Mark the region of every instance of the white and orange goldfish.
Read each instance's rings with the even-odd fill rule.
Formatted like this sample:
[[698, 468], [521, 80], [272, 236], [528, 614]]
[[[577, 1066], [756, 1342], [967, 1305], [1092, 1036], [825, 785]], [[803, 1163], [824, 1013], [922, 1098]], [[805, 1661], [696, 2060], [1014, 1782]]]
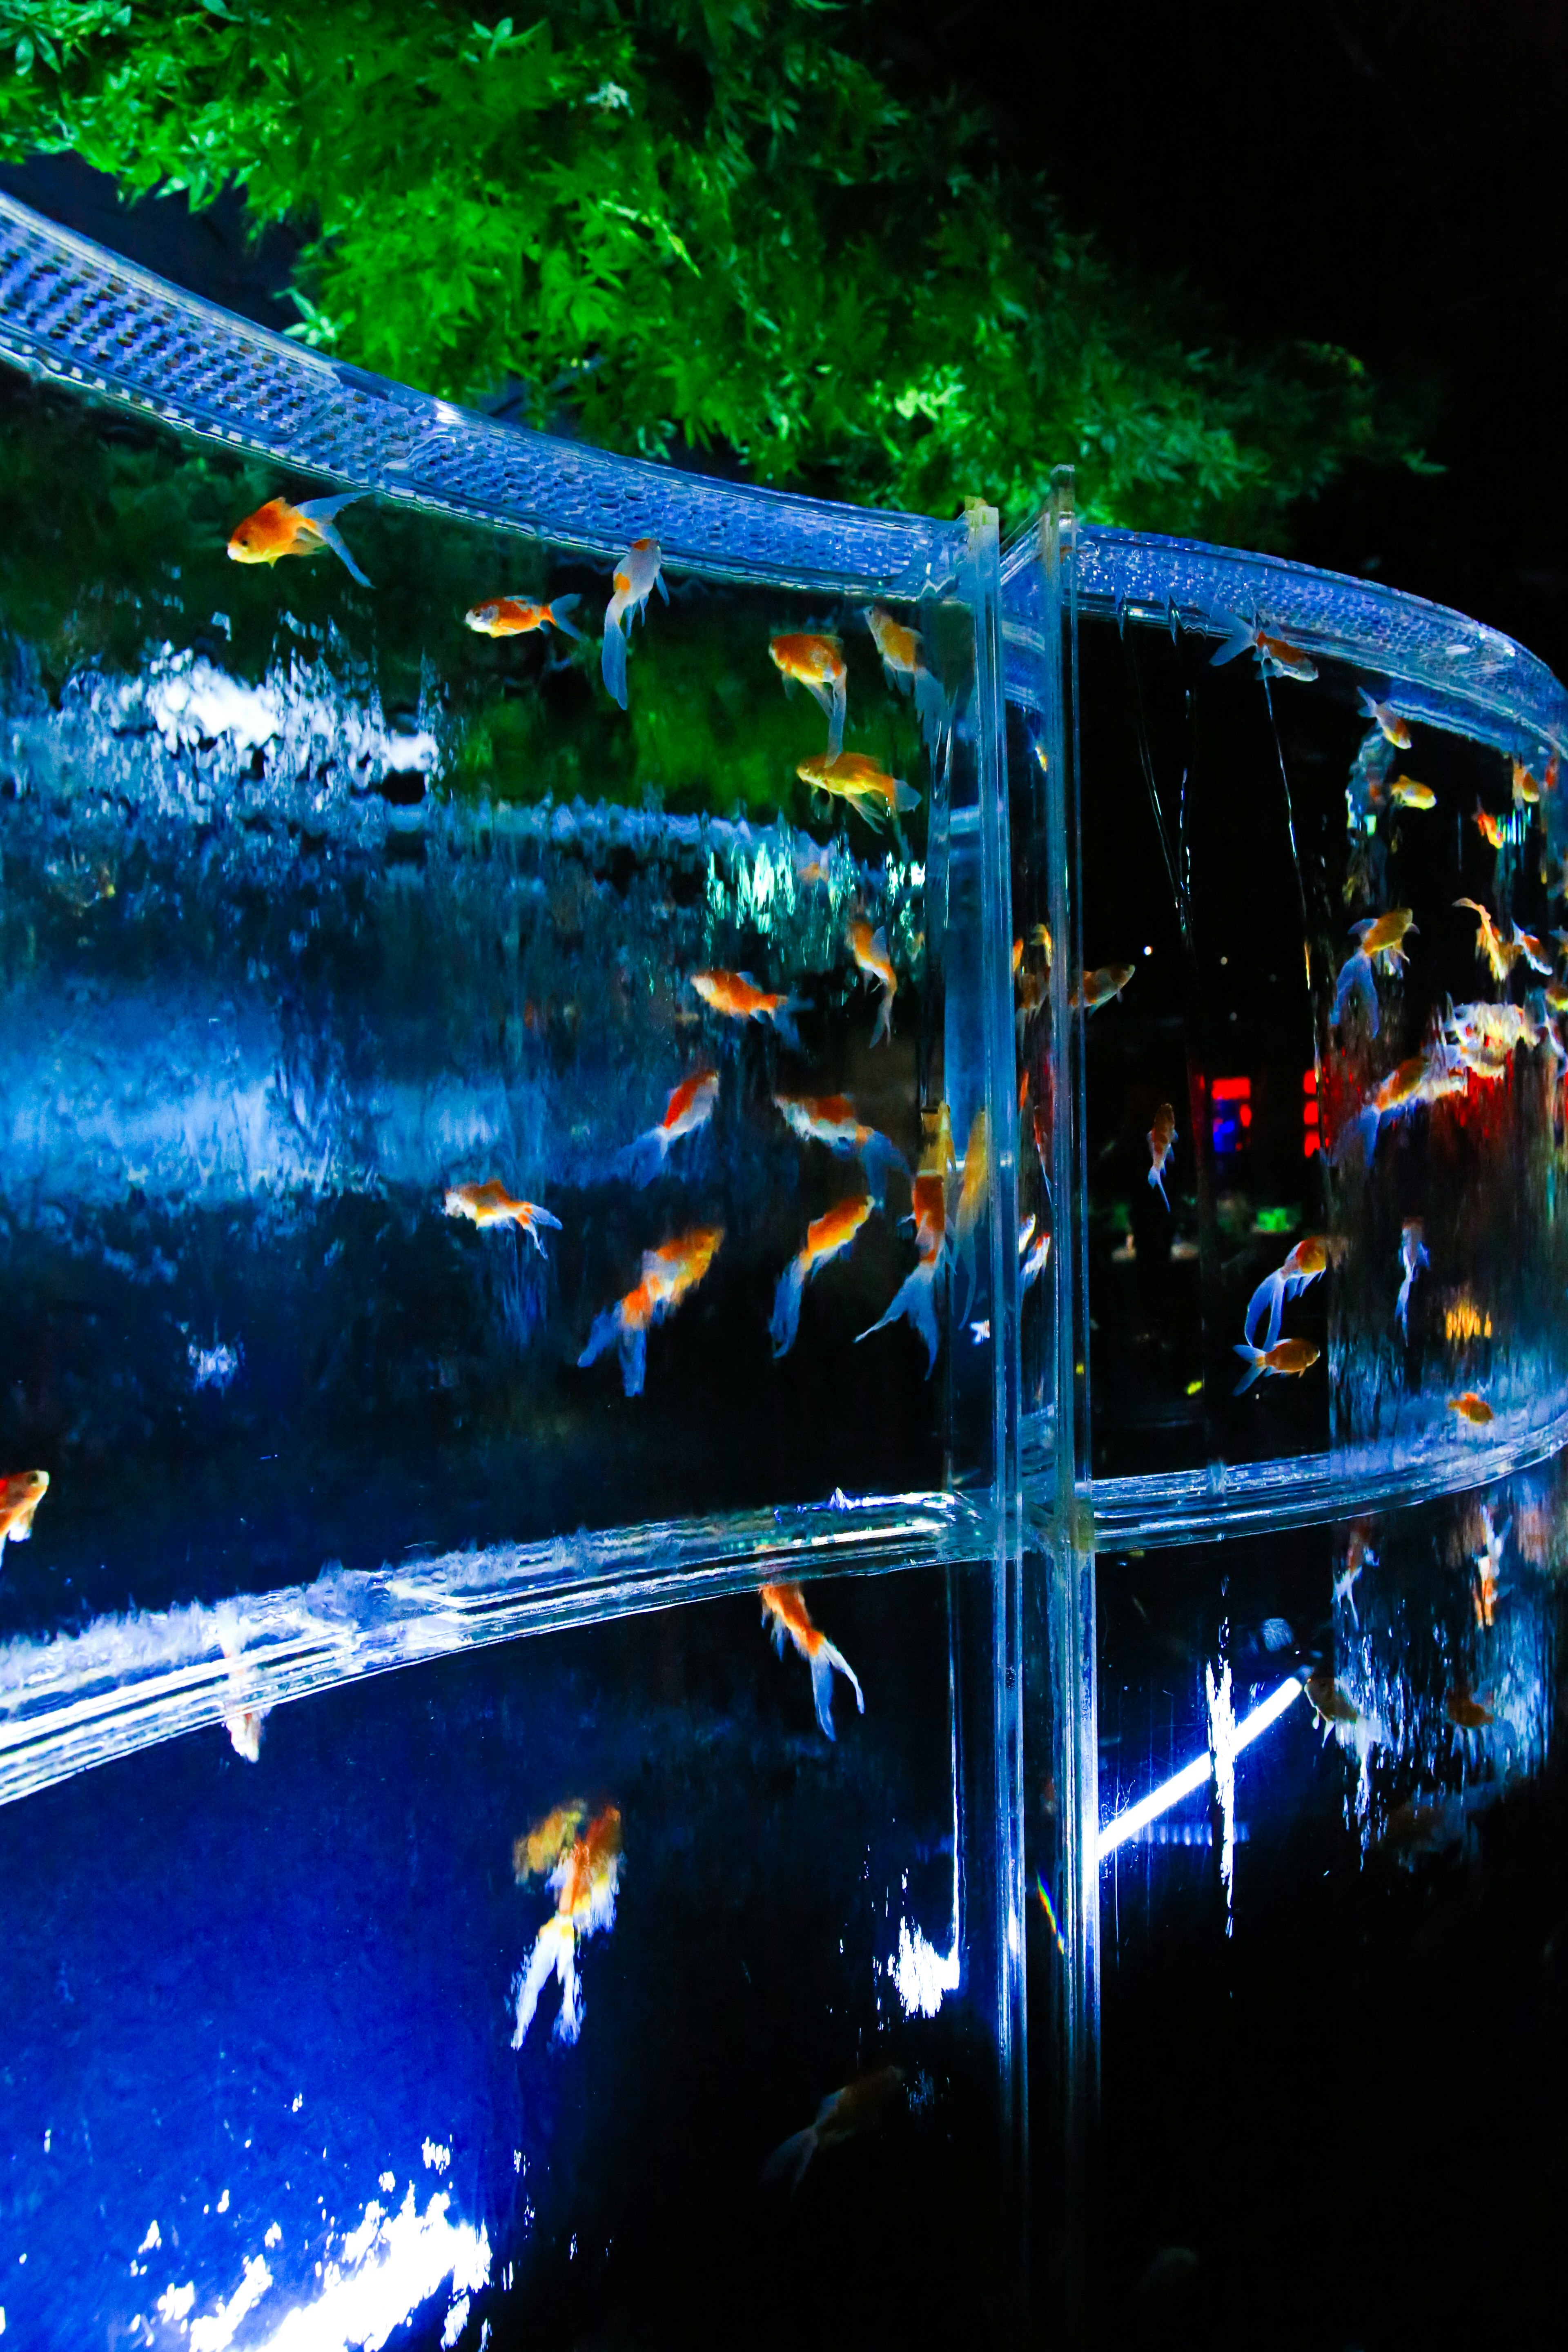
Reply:
[[1021, 1229], [1019, 1238], [1019, 1297], [1023, 1297], [1044, 1272], [1048, 1262], [1052, 1239], [1048, 1231], [1034, 1238], [1036, 1220], [1032, 1214]]
[[1222, 666], [1249, 651], [1256, 653], [1264, 677], [1284, 677], [1301, 682], [1313, 682], [1319, 674], [1309, 656], [1284, 638], [1266, 633], [1255, 617], [1250, 623], [1219, 607], [1212, 616], [1226, 632], [1211, 658], [1211, 666]]
[[1394, 708], [1390, 700], [1378, 700], [1363, 687], [1358, 690], [1363, 714], [1373, 721], [1387, 741], [1396, 749], [1410, 750], [1413, 740], [1408, 725]]
[[1494, 1625], [1497, 1604], [1503, 1591], [1500, 1577], [1505, 1545], [1511, 1528], [1511, 1517], [1499, 1529], [1495, 1528], [1489, 1506], [1482, 1504], [1483, 1548], [1474, 1555], [1478, 1576], [1472, 1596], [1477, 1629], [1490, 1630]]
[[589, 1816], [589, 1806], [581, 1799], [571, 1799], [559, 1805], [512, 1844], [513, 1880], [521, 1886], [534, 1877], [546, 1878], [574, 1842]]
[[368, 587], [373, 584], [356, 563], [335, 527], [335, 516], [363, 495], [358, 491], [292, 504], [279, 497], [268, 501], [237, 526], [227, 544], [228, 558], [241, 563], [271, 565], [287, 556], [310, 557], [330, 549], [336, 553], [356, 581]]
[[824, 1265], [850, 1246], [876, 1205], [868, 1192], [846, 1198], [808, 1224], [805, 1244], [779, 1278], [770, 1328], [774, 1357], [782, 1356], [792, 1348], [797, 1334], [805, 1286]]
[[0, 1564], [3, 1560], [6, 1542], [22, 1543], [30, 1540], [35, 1515], [49, 1486], [49, 1475], [42, 1469], [12, 1473], [0, 1478]]
[[1351, 1529], [1344, 1567], [1333, 1576], [1331, 1598], [1332, 1605], [1337, 1607], [1342, 1601], [1348, 1610], [1353, 1622], [1359, 1630], [1359, 1615], [1354, 1596], [1354, 1588], [1366, 1566], [1377, 1566], [1377, 1556], [1370, 1548], [1363, 1527], [1356, 1526]]
[[1153, 1125], [1146, 1137], [1152, 1155], [1148, 1181], [1151, 1187], [1157, 1190], [1168, 1210], [1170, 1204], [1163, 1180], [1165, 1168], [1173, 1148], [1178, 1132], [1173, 1105], [1163, 1102], [1156, 1110]]
[[655, 1127], [642, 1134], [619, 1156], [616, 1171], [640, 1187], [648, 1184], [660, 1172], [675, 1142], [704, 1127], [712, 1117], [719, 1095], [719, 1074], [712, 1069], [701, 1069], [690, 1075], [670, 1092], [663, 1117]]
[[1424, 1224], [1421, 1219], [1408, 1219], [1403, 1223], [1399, 1254], [1403, 1273], [1395, 1311], [1403, 1337], [1408, 1341], [1407, 1318], [1410, 1296], [1414, 1283], [1419, 1272], [1430, 1265], [1429, 1254], [1424, 1243]]
[[875, 761], [862, 753], [824, 755], [798, 763], [795, 774], [814, 791], [847, 802], [869, 824], [878, 828], [921, 805], [921, 795], [905, 782], [879, 768]]
[[613, 1342], [618, 1345], [625, 1393], [629, 1398], [641, 1393], [645, 1381], [647, 1330], [667, 1318], [704, 1278], [723, 1240], [722, 1228], [696, 1228], [642, 1255], [640, 1279], [633, 1289], [597, 1315], [578, 1367], [588, 1368]]
[[890, 958], [885, 927], [873, 930], [868, 922], [857, 919], [849, 927], [850, 951], [858, 969], [882, 988], [882, 999], [870, 1040], [871, 1046], [890, 1039], [893, 1001], [898, 990], [897, 975]]
[[794, 1026], [794, 1015], [805, 1008], [801, 1001], [759, 989], [749, 974], [721, 970], [693, 973], [689, 985], [709, 1007], [730, 1020], [770, 1023], [786, 1044], [798, 1049], [799, 1041]]
[[882, 1207], [889, 1171], [896, 1169], [908, 1179], [910, 1171], [904, 1156], [889, 1139], [858, 1120], [852, 1103], [847, 1097], [809, 1097], [779, 1094], [773, 1103], [794, 1132], [804, 1141], [817, 1141], [841, 1157], [859, 1157], [874, 1204]]
[[832, 2147], [879, 2125], [902, 2089], [904, 2070], [890, 2065], [857, 2078], [822, 2101], [813, 2125], [785, 2139], [767, 2161], [763, 2177], [765, 2183], [787, 2182], [792, 2197], [816, 2150]]
[[1086, 1012], [1091, 1012], [1115, 998], [1119, 998], [1136, 972], [1133, 965], [1115, 964], [1084, 972], [1079, 984], [1069, 992], [1069, 1008], [1076, 1010], [1081, 1004]]
[[1532, 807], [1538, 804], [1541, 797], [1541, 788], [1527, 766], [1516, 759], [1511, 761], [1511, 792], [1515, 806]]
[[623, 709], [627, 708], [626, 668], [626, 637], [635, 616], [646, 616], [646, 606], [655, 586], [668, 604], [669, 594], [662, 575], [662, 553], [658, 540], [648, 537], [636, 540], [616, 561], [613, 580], [613, 594], [606, 606], [602, 650], [602, 676], [606, 688]]
[[[583, 2007], [576, 1961], [578, 1946], [598, 1932], [612, 1928], [622, 1860], [622, 1816], [614, 1805], [605, 1807], [579, 1831], [574, 1830], [550, 1871], [547, 1884], [557, 1898], [555, 1914], [542, 1927], [528, 1961], [514, 1983], [515, 2020], [511, 2048], [520, 2050], [534, 2017], [541, 1994], [552, 1973], [558, 1978], [563, 2000], [553, 2033], [564, 2043], [574, 2044], [581, 2031]], [[526, 1848], [581, 1808], [560, 1808], [521, 1843]]]
[[581, 641], [582, 634], [565, 615], [582, 601], [575, 592], [545, 603], [529, 603], [508, 597], [494, 598], [471, 608], [465, 614], [465, 625], [470, 631], [498, 638], [553, 627], [567, 636]]
[[1249, 1389], [1257, 1380], [1265, 1375], [1300, 1376], [1319, 1360], [1321, 1351], [1315, 1345], [1293, 1337], [1262, 1349], [1247, 1342], [1236, 1343], [1235, 1350], [1248, 1366], [1234, 1392], [1238, 1395]]
[[913, 1180], [910, 1216], [906, 1222], [914, 1223], [918, 1262], [881, 1317], [856, 1338], [860, 1341], [906, 1318], [927, 1344], [928, 1355], [927, 1379], [934, 1368], [940, 1342], [935, 1303], [935, 1284], [944, 1258], [946, 1237], [946, 1166], [933, 1169], [928, 1163]]
[[924, 642], [916, 631], [901, 624], [882, 607], [873, 605], [866, 616], [889, 683], [904, 691], [913, 688], [915, 706], [929, 752], [935, 757], [947, 719], [946, 699], [939, 682], [926, 664]]
[[829, 721], [828, 759], [837, 759], [842, 750], [847, 707], [847, 670], [841, 640], [835, 635], [799, 633], [776, 635], [769, 641], [769, 655], [788, 686], [801, 684], [823, 709]]
[[447, 1190], [443, 1205], [447, 1215], [467, 1217], [482, 1230], [496, 1225], [511, 1225], [531, 1240], [540, 1255], [546, 1255], [541, 1230], [562, 1230], [560, 1220], [542, 1206], [510, 1196], [499, 1180], [493, 1179], [482, 1183], [472, 1182]]
[[1330, 1262], [1327, 1244], [1319, 1236], [1307, 1235], [1291, 1248], [1280, 1266], [1265, 1277], [1251, 1296], [1244, 1319], [1244, 1337], [1249, 1345], [1254, 1341], [1258, 1326], [1266, 1312], [1268, 1318], [1265, 1348], [1272, 1349], [1279, 1338], [1284, 1304], [1321, 1276]]
[[1359, 943], [1341, 971], [1331, 1021], [1335, 1025], [1342, 1022], [1352, 993], [1363, 993], [1368, 1006], [1370, 1034], [1376, 1036], [1380, 1024], [1380, 1013], [1373, 976], [1374, 964], [1380, 961], [1388, 968], [1396, 968], [1405, 961], [1403, 944], [1406, 936], [1417, 930], [1410, 908], [1398, 908], [1352, 926], [1352, 935]]
[[810, 1668], [817, 1722], [825, 1737], [831, 1741], [837, 1739], [832, 1712], [832, 1685], [835, 1670], [844, 1675], [854, 1688], [859, 1713], [864, 1714], [864, 1696], [857, 1676], [842, 1654], [812, 1622], [801, 1586], [795, 1582], [764, 1584], [761, 1589], [763, 1625], [768, 1628], [780, 1659], [790, 1642]]
[[1360, 1112], [1342, 1129], [1331, 1155], [1331, 1165], [1343, 1159], [1351, 1135], [1360, 1136], [1370, 1162], [1384, 1121], [1406, 1115], [1418, 1107], [1428, 1106], [1446, 1097], [1467, 1091], [1465, 1070], [1457, 1055], [1441, 1040], [1424, 1055], [1406, 1058], [1382, 1080]]

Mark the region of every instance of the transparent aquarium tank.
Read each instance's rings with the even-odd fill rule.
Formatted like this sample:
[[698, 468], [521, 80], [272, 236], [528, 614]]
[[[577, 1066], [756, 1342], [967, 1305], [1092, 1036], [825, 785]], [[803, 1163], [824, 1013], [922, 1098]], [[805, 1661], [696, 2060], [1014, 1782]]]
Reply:
[[[1078, 527], [1069, 475], [1009, 545], [983, 505], [953, 521], [867, 512], [703, 480], [497, 425], [274, 338], [0, 199], [0, 387], [10, 521], [0, 555], [0, 1820], [7, 1910], [0, 2325], [20, 2343], [258, 2347], [988, 2341], [1256, 2340], [1258, 2309], [1286, 2308], [1269, 2340], [1396, 2342], [1382, 2306], [1434, 2209], [1409, 2175], [1454, 2109], [1455, 2062], [1419, 2089], [1438, 2020], [1497, 2008], [1491, 1969], [1544, 1969], [1508, 2021], [1516, 2046], [1551, 2010], [1556, 1689], [1563, 1380], [1561, 690], [1519, 647], [1453, 614], [1268, 561]], [[1458, 2094], [1509, 2212], [1476, 2259], [1526, 2273], [1542, 2200], [1494, 2046]], [[1323, 2126], [1348, 2168], [1368, 2108], [1390, 2245], [1325, 2263], [1335, 2204], [1290, 2137]]]

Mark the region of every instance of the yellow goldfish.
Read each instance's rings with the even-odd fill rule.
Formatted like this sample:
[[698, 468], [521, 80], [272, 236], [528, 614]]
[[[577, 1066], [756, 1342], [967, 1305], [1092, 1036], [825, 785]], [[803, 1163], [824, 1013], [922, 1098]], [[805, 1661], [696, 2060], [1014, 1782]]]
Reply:
[[580, 596], [574, 592], [548, 603], [527, 603], [506, 597], [493, 599], [469, 609], [465, 615], [465, 625], [472, 631], [497, 638], [529, 633], [552, 626], [572, 638], [581, 641], [582, 634], [564, 615], [580, 603]]
[[1301, 1339], [1287, 1339], [1262, 1349], [1248, 1342], [1236, 1343], [1235, 1350], [1248, 1366], [1234, 1392], [1239, 1395], [1248, 1389], [1263, 1375], [1301, 1375], [1319, 1360], [1321, 1349]]
[[829, 721], [828, 759], [836, 759], [842, 751], [847, 703], [847, 671], [841, 641], [834, 635], [792, 634], [773, 636], [769, 643], [769, 655], [787, 684], [802, 684], [822, 708]]
[[880, 770], [873, 761], [861, 753], [840, 753], [837, 756], [820, 756], [798, 764], [795, 774], [814, 790], [847, 801], [875, 828], [920, 805], [921, 796], [903, 782]]
[[1397, 805], [1421, 812], [1429, 811], [1436, 805], [1436, 795], [1431, 788], [1402, 774], [1394, 780], [1388, 789], [1390, 800]]

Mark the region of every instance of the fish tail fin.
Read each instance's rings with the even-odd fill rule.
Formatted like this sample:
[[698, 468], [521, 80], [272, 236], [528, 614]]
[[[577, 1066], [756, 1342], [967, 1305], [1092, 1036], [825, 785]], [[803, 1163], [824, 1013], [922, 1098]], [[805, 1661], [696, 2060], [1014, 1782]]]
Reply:
[[1374, 1151], [1380, 1127], [1380, 1115], [1374, 1104], [1369, 1104], [1341, 1130], [1331, 1150], [1326, 1150], [1324, 1156], [1330, 1165], [1337, 1168], [1345, 1161], [1352, 1139], [1360, 1138], [1363, 1145], [1365, 1157], [1369, 1164]]
[[617, 1302], [600, 1312], [594, 1321], [586, 1345], [577, 1360], [578, 1368], [586, 1368], [592, 1365], [619, 1336], [621, 1328], [621, 1304]]
[[333, 524], [325, 517], [316, 516], [311, 518], [315, 530], [324, 544], [339, 557], [356, 582], [369, 588], [374, 584], [356, 562]]
[[627, 708], [626, 668], [626, 647], [619, 614], [615, 610], [616, 601], [613, 597], [606, 612], [602, 647], [602, 676], [606, 690], [624, 710]]
[[1406, 1275], [1401, 1285], [1396, 1304], [1396, 1318], [1403, 1336], [1408, 1342], [1407, 1314], [1412, 1278]]
[[797, 2189], [818, 2143], [817, 2130], [814, 2125], [789, 2137], [773, 2151], [763, 2168], [763, 2180], [768, 2187], [784, 2181], [792, 2197]]
[[776, 1034], [791, 1051], [798, 1053], [802, 1050], [800, 1036], [795, 1023], [795, 1016], [808, 1009], [807, 1000], [792, 997], [780, 1004], [772, 1015], [772, 1023]]
[[1246, 1360], [1247, 1369], [1235, 1388], [1234, 1394], [1239, 1395], [1248, 1390], [1260, 1375], [1264, 1368], [1265, 1351], [1248, 1344], [1236, 1343], [1235, 1351]]
[[[511, 2049], [521, 2049], [537, 2010], [538, 2000], [552, 1973], [561, 1977], [563, 1988], [573, 1961], [574, 1938], [571, 1925], [558, 1916], [546, 1921], [540, 1930], [528, 1960], [515, 1980], [515, 2020]], [[565, 1951], [562, 1948], [564, 1935]]]
[[869, 1043], [872, 1049], [883, 1042], [890, 1044], [893, 1001], [892, 993], [884, 987]]
[[618, 1155], [614, 1164], [615, 1174], [640, 1189], [651, 1182], [662, 1171], [668, 1155], [668, 1142], [665, 1129], [656, 1127], [637, 1138]]
[[927, 1379], [933, 1370], [939, 1348], [939, 1334], [935, 1305], [935, 1279], [939, 1260], [934, 1256], [918, 1265], [906, 1279], [880, 1318], [857, 1337], [857, 1343], [906, 1318], [926, 1343], [928, 1353]]
[[847, 712], [847, 677], [841, 674], [833, 683], [828, 709], [829, 725], [828, 754], [830, 758], [837, 758], [842, 751]]
[[775, 1359], [789, 1351], [797, 1336], [805, 1279], [802, 1258], [795, 1257], [779, 1278], [770, 1326], [770, 1332]]
[[941, 684], [931, 671], [917, 664], [913, 679], [915, 705], [929, 754], [935, 759], [947, 721], [947, 703]]
[[865, 1713], [863, 1693], [858, 1678], [843, 1655], [826, 1637], [821, 1637], [810, 1660], [814, 1698], [819, 1727], [830, 1741], [836, 1739], [832, 1711], [832, 1686], [835, 1671], [840, 1673], [849, 1680], [856, 1694], [858, 1712]]
[[536, 1207], [532, 1218], [525, 1229], [538, 1254], [547, 1260], [548, 1256], [543, 1239], [543, 1229], [559, 1232], [563, 1230], [561, 1220], [544, 1209]]
[[642, 1394], [646, 1379], [647, 1333], [639, 1324], [621, 1328], [619, 1339], [619, 1351], [625, 1394], [629, 1398]]
[[907, 1180], [910, 1173], [907, 1160], [891, 1140], [879, 1133], [874, 1133], [860, 1154], [869, 1194], [879, 1210], [884, 1207], [887, 1178], [890, 1170], [897, 1169]]
[[895, 810], [900, 814], [908, 813], [919, 807], [921, 802], [921, 795], [906, 782], [897, 779], [895, 793]]
[[1223, 608], [1217, 608], [1212, 617], [1223, 625], [1226, 632], [1219, 646], [1211, 656], [1210, 666], [1223, 666], [1251, 649], [1256, 642], [1256, 632], [1252, 624]]
[[1330, 1025], [1341, 1025], [1347, 1012], [1352, 997], [1359, 992], [1364, 995], [1368, 1003], [1372, 1035], [1376, 1035], [1379, 1024], [1379, 1008], [1371, 963], [1359, 946], [1341, 970]]
[[1168, 1195], [1164, 1186], [1163, 1167], [1158, 1167], [1152, 1165], [1149, 1171], [1148, 1180], [1151, 1187], [1157, 1190], [1169, 1211], [1170, 1205]]
[[[662, 599], [668, 606], [670, 601], [669, 593], [661, 570], [656, 574], [655, 583]], [[647, 599], [644, 598], [645, 606]]]
[[581, 596], [576, 591], [553, 599], [547, 609], [550, 621], [556, 629], [572, 638], [582, 641], [584, 633], [564, 617], [568, 610], [574, 608], [581, 603]]
[[317, 525], [333, 520], [337, 515], [352, 504], [359, 501], [365, 493], [360, 491], [351, 491], [300, 503], [295, 509], [300, 516]]

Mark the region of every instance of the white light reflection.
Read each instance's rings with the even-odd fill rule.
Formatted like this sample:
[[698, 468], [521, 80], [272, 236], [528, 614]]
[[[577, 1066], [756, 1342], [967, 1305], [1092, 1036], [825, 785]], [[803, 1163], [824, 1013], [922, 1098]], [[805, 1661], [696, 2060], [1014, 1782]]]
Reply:
[[449, 2315], [462, 2307], [466, 2320], [468, 2296], [489, 2282], [490, 2252], [487, 2230], [448, 2221], [449, 2194], [434, 2194], [423, 2217], [418, 2214], [411, 2185], [399, 2212], [389, 2216], [373, 2200], [360, 2227], [343, 2241], [344, 2263], [326, 2263], [321, 2293], [313, 2302], [292, 2309], [263, 2346], [262, 2352], [348, 2352], [351, 2347], [374, 2352], [450, 2279]]
[[[1096, 1856], [1101, 1862], [1127, 1840], [1208, 1781], [1213, 1769], [1211, 1755], [1205, 1752], [1143, 1799], [1101, 1825]], [[1294, 1677], [1278, 1688], [1236, 1726], [1229, 1750], [1233, 1759], [1276, 1722], [1300, 1695], [1303, 1684]]]
[[[950, 1734], [950, 1774], [952, 1795], [952, 1859], [950, 1947], [945, 1954], [939, 1952], [917, 1925], [911, 1929], [907, 1915], [900, 1917], [898, 1955], [889, 1963], [905, 2016], [935, 2017], [946, 1994], [958, 1989], [962, 1976], [957, 1731], [953, 1661], [950, 1642], [949, 1670]], [[901, 1881], [907, 1896], [908, 1871]]]

